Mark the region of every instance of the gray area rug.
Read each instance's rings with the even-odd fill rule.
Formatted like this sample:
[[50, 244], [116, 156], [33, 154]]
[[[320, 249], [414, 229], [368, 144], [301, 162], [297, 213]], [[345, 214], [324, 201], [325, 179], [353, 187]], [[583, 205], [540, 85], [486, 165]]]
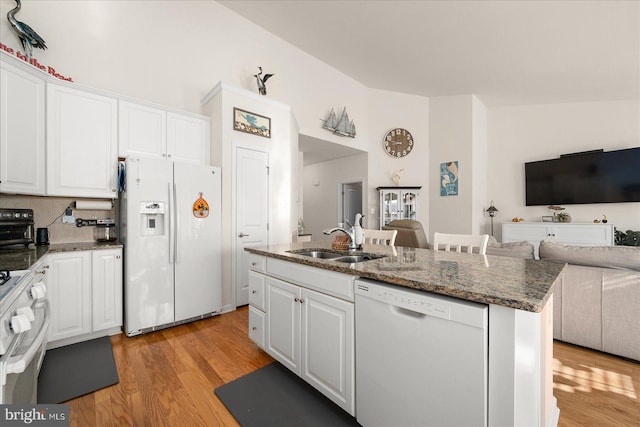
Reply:
[[276, 426], [280, 427], [291, 426], [316, 426], [320, 427], [359, 426], [356, 420], [316, 390], [278, 362], [274, 362], [268, 365], [229, 383], [215, 389], [215, 393], [242, 427], [261, 426]]
[[46, 352], [38, 380], [38, 404], [52, 404], [61, 403], [92, 392], [119, 382], [117, 371], [109, 336], [53, 349]]

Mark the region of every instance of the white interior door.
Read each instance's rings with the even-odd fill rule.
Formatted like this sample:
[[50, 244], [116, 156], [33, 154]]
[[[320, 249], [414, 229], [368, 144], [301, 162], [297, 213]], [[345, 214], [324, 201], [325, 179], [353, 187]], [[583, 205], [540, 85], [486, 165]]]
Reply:
[[237, 148], [236, 155], [236, 192], [235, 196], [236, 204], [236, 226], [235, 235], [236, 245], [235, 260], [236, 272], [235, 276], [236, 306], [248, 305], [248, 272], [249, 268], [248, 259], [248, 253], [244, 251], [245, 247], [268, 245], [268, 202], [269, 198], [268, 173], [268, 153], [259, 151]]

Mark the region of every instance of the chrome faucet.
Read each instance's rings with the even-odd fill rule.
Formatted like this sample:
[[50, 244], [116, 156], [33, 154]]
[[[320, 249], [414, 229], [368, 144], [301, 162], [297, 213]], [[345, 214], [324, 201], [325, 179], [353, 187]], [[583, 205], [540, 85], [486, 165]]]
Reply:
[[349, 240], [349, 251], [355, 251], [357, 248], [355, 242], [354, 234], [353, 231], [349, 231], [343, 228], [339, 227], [334, 227], [336, 228], [332, 228], [323, 230], [323, 234], [328, 235], [329, 235], [335, 232], [340, 231], [347, 235], [347, 236]]

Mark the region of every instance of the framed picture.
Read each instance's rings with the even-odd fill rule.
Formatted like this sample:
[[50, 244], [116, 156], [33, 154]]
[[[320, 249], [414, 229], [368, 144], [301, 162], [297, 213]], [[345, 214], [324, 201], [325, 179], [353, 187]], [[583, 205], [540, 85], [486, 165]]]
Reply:
[[458, 178], [459, 172], [458, 165], [458, 161], [451, 161], [453, 162], [440, 163], [440, 196], [453, 196], [458, 195]]
[[554, 222], [554, 217], [552, 216], [542, 216], [542, 222]]
[[271, 138], [271, 122], [270, 118], [250, 112], [234, 107], [233, 129], [236, 130], [268, 138]]

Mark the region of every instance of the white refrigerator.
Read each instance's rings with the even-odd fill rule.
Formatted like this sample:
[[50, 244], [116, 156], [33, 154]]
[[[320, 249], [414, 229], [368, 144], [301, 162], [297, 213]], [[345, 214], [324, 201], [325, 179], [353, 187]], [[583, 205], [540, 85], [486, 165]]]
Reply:
[[121, 226], [120, 231], [125, 253], [124, 276], [125, 330], [128, 337], [209, 316], [221, 310], [221, 173], [218, 167], [172, 162], [166, 160], [127, 158], [126, 163], [126, 188], [121, 197]]

